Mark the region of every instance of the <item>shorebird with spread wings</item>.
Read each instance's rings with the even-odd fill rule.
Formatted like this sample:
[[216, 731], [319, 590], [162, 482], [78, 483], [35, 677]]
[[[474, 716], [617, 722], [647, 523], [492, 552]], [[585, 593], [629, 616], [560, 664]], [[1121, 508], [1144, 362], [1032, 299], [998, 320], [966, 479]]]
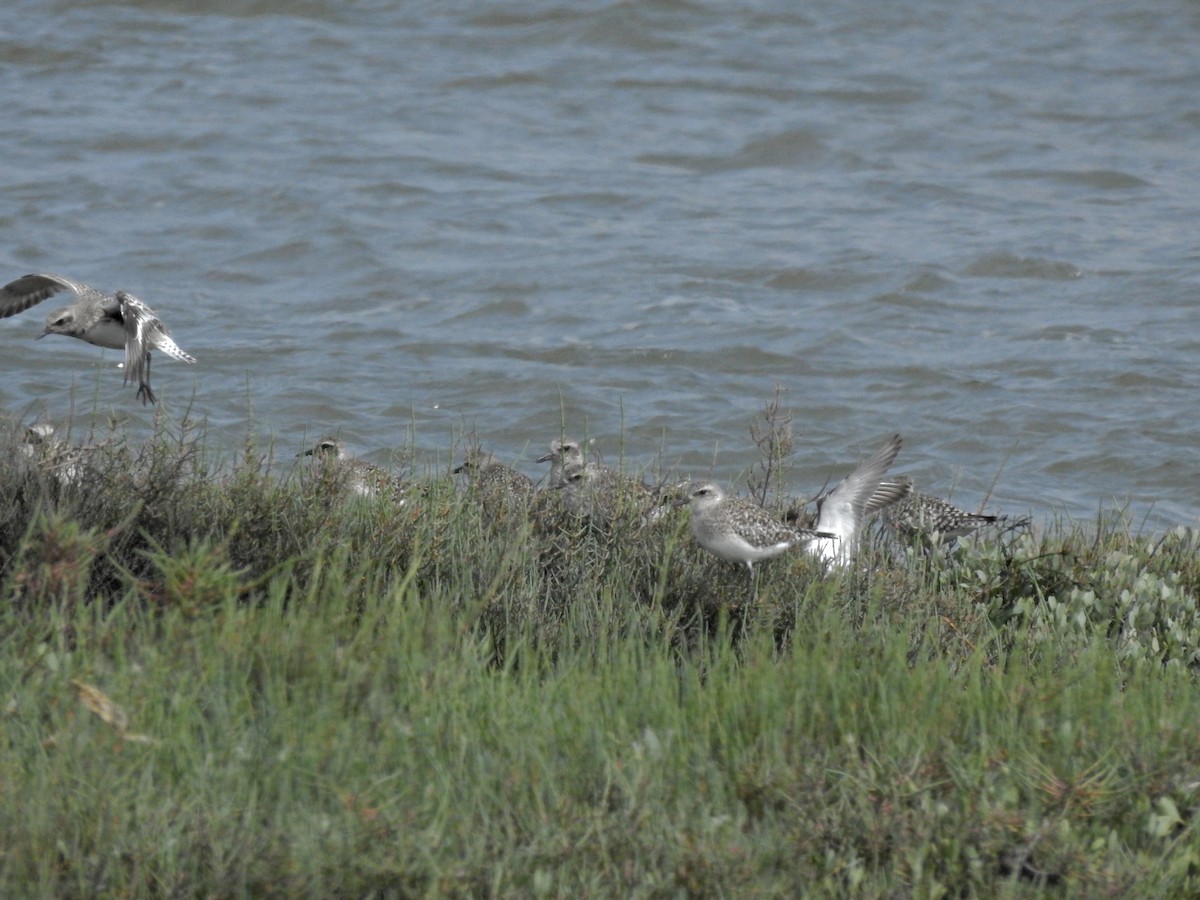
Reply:
[[46, 326], [38, 338], [51, 334], [62, 334], [105, 348], [125, 350], [125, 384], [136, 378], [138, 385], [138, 397], [145, 403], [156, 402], [150, 386], [150, 349], [156, 349], [182, 362], [195, 363], [195, 359], [180, 349], [155, 311], [136, 297], [124, 291], [109, 295], [73, 279], [51, 274], [28, 274], [0, 287], [0, 319], [13, 316], [56, 294], [67, 290], [75, 295], [75, 303], [51, 313], [46, 320]]

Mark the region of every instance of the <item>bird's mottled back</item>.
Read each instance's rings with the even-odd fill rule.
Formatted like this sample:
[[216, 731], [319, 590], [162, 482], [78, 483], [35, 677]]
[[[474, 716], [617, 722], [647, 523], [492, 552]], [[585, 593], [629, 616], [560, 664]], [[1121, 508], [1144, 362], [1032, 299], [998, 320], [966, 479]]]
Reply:
[[885, 513], [885, 521], [895, 534], [905, 540], [929, 540], [935, 542], [943, 541], [949, 543], [973, 533], [980, 528], [1003, 520], [1002, 516], [968, 512], [936, 496], [920, 494], [914, 494], [906, 500], [888, 509]]
[[480, 504], [488, 515], [494, 519], [505, 519], [522, 514], [527, 511], [530, 500], [535, 491], [535, 484], [531, 478], [499, 461], [491, 452], [473, 448], [466, 455], [462, 464], [452, 470], [452, 474], [465, 474], [469, 480], [469, 492]]
[[343, 486], [356, 496], [365, 497], [389, 497], [399, 504], [406, 502], [411, 485], [393, 472], [350, 454], [336, 437], [325, 437], [300, 455], [313, 457], [335, 474]]

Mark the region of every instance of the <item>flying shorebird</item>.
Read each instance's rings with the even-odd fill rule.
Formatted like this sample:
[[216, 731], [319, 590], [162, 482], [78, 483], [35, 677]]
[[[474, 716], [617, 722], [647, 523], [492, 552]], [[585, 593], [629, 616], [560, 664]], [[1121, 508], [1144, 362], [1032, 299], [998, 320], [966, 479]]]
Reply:
[[124, 290], [108, 295], [73, 279], [51, 274], [28, 274], [0, 288], [0, 319], [13, 316], [62, 291], [70, 291], [77, 297], [74, 304], [51, 313], [38, 339], [50, 334], [60, 334], [79, 339], [98, 346], [125, 351], [124, 376], [126, 385], [132, 378], [138, 381], [138, 396], [144, 404], [156, 402], [150, 386], [150, 349], [157, 349], [182, 362], [195, 363], [196, 359], [181, 350], [170, 337], [166, 328], [153, 309]]

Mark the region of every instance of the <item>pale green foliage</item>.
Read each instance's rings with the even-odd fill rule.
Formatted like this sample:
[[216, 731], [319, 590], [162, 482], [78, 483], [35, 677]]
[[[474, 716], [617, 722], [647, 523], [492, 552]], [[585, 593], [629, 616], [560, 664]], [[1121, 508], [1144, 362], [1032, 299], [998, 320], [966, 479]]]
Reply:
[[1118, 519], [1009, 534], [935, 555], [883, 546], [834, 576], [799, 554], [764, 563], [755, 605], [743, 572], [696, 549], [680, 513], [650, 527], [638, 516], [620, 517], [607, 529], [546, 513], [531, 522], [492, 519], [440, 477], [408, 503], [350, 498], [317, 467], [272, 472], [251, 446], [230, 466], [217, 465], [184, 430], [143, 449], [103, 451], [79, 486], [0, 464], [0, 896], [1033, 896], [1054, 885], [1070, 896], [1188, 896], [1200, 890], [1200, 842], [1190, 824], [1198, 806], [1197, 537], [1188, 530], [1141, 538]]

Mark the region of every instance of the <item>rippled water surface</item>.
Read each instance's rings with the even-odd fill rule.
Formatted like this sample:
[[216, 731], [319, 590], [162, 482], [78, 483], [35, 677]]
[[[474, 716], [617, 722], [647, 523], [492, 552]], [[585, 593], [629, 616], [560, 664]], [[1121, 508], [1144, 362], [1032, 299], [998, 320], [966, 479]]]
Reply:
[[[907, 439], [896, 469], [972, 508], [991, 490], [991, 509], [1086, 518], [1117, 498], [1155, 527], [1195, 523], [1200, 509], [1197, 208], [1200, 204], [1200, 8], [1194, 4], [984, 3], [587, 3], [211, 2], [12, 2], [0, 7], [0, 87], [7, 102], [0, 171], [0, 280], [43, 270], [134, 293], [156, 307], [198, 366], [158, 359], [153, 375], [166, 407], [207, 417], [214, 439], [234, 449], [250, 428], [292, 453], [317, 432], [338, 430], [356, 450], [381, 462], [407, 443], [433, 464], [467, 431], [535, 475], [534, 459], [561, 427], [594, 436], [607, 457], [735, 479], [757, 457], [748, 428], [779, 385], [795, 429], [794, 492], [811, 492], [898, 431]], [[12, 413], [53, 419], [115, 408], [139, 434], [151, 421], [113, 367], [119, 354], [58, 337], [33, 343], [52, 302], [0, 323], [0, 404]]]

